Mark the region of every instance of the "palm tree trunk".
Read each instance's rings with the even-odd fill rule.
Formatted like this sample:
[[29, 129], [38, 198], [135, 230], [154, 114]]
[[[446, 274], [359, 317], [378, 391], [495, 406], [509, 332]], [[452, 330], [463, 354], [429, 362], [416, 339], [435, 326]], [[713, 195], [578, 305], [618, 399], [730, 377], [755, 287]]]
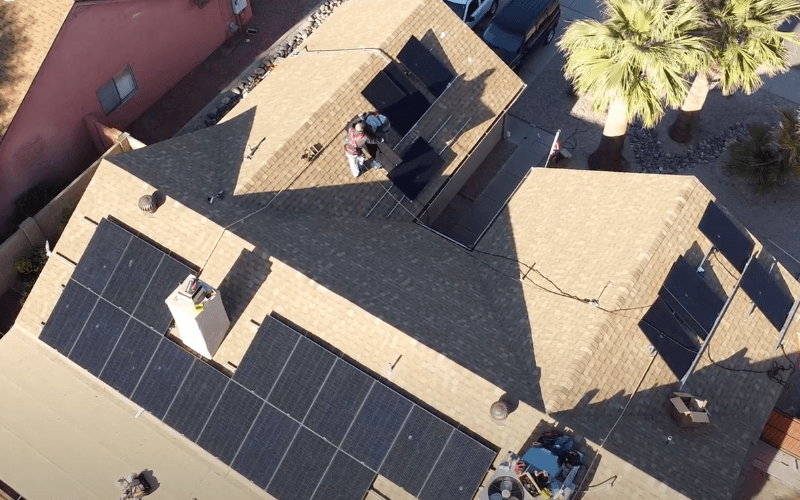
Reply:
[[669, 129], [669, 135], [675, 142], [684, 143], [691, 140], [696, 127], [700, 112], [705, 102], [710, 89], [710, 80], [707, 73], [699, 72], [695, 78], [685, 101], [675, 121]]
[[623, 155], [623, 151], [628, 125], [626, 104], [621, 99], [616, 99], [611, 103], [606, 120], [600, 145], [588, 158], [588, 162], [590, 170], [623, 171], [627, 171], [629, 167], [628, 162]]

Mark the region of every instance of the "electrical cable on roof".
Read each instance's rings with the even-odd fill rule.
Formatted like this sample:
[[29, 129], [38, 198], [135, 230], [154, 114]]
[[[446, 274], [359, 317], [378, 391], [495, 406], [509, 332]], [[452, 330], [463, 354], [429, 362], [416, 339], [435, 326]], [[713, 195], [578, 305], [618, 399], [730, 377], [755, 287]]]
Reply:
[[779, 363], [775, 360], [772, 361], [772, 366], [765, 370], [756, 370], [744, 368], [733, 368], [725, 366], [717, 362], [710, 355], [710, 344], [706, 350], [709, 360], [717, 367], [733, 372], [741, 372], [759, 374], [766, 374], [771, 381], [781, 385], [785, 388], [789, 387], [788, 381], [783, 378], [782, 372], [788, 371], [787, 378], [796, 372], [796, 367], [794, 362], [788, 356], [782, 343], [781, 348], [784, 356], [789, 362], [788, 366]]
[[725, 265], [716, 255], [717, 254], [716, 247], [712, 253], [711, 252], [711, 257], [715, 259], [726, 272], [734, 279], [738, 279]]
[[653, 364], [657, 356], [652, 355], [650, 361], [644, 371], [636, 387], [629, 397], [628, 401], [617, 419], [605, 437], [600, 444], [581, 482], [575, 491], [580, 491], [593, 466], [601, 451], [609, 439], [614, 430], [621, 420], [633, 399], [640, 388], [646, 376]]

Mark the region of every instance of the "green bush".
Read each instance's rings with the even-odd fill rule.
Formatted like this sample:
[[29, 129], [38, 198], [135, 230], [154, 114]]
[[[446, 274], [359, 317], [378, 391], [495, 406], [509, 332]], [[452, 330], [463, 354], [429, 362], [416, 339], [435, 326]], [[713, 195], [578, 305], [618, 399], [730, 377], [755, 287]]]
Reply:
[[20, 275], [21, 293], [23, 297], [23, 302], [33, 287], [47, 259], [45, 248], [31, 248], [15, 260], [15, 268]]
[[784, 184], [795, 177], [800, 176], [800, 123], [796, 114], [788, 111], [780, 111], [782, 120], [778, 126], [773, 128], [763, 125], [755, 125], [750, 128], [748, 137], [731, 145], [730, 153], [724, 166], [726, 173], [743, 179], [755, 185], [758, 191], [765, 192]]

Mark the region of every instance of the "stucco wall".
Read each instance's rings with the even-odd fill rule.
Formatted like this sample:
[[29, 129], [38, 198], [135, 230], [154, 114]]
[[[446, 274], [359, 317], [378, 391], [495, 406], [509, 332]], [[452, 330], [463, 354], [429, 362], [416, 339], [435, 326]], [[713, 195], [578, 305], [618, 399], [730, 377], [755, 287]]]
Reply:
[[[0, 146], [0, 184], [4, 186], [0, 209], [0, 217], [9, 214], [11, 202], [28, 188], [45, 179], [68, 179], [75, 176], [100, 154], [92, 142], [84, 123], [84, 116], [95, 116], [102, 124], [123, 130], [206, 57], [230, 35], [228, 24], [236, 20], [229, 0], [212, 0], [200, 9], [193, 0], [132, 0], [119, 2], [96, 1], [75, 6], [70, 13]], [[138, 90], [129, 99], [107, 116], [103, 113], [96, 91], [129, 64], [132, 69]], [[243, 24], [253, 16], [249, 6], [241, 16]]]
[[125, 136], [115, 144], [49, 203], [34, 216], [23, 221], [19, 229], [0, 245], [0, 296], [12, 288], [16, 282], [18, 275], [14, 265], [17, 258], [30, 248], [43, 246], [47, 239], [53, 248], [60, 235], [62, 214], [65, 209], [76, 206], [82, 196], [102, 158], [118, 155], [145, 146], [134, 139]]

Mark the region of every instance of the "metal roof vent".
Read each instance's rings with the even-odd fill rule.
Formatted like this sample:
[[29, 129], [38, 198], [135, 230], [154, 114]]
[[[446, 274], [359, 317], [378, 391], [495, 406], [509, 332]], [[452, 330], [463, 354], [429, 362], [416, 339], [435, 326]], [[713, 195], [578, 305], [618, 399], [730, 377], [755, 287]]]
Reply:
[[156, 212], [158, 207], [152, 195], [143, 195], [138, 202], [138, 206], [143, 212], [151, 214]]

